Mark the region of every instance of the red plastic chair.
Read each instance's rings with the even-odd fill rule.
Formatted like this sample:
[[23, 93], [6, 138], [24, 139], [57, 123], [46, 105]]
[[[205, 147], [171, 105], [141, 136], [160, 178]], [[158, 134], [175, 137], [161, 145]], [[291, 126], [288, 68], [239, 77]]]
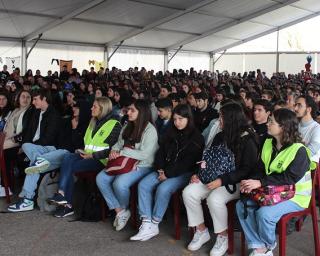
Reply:
[[180, 240], [181, 238], [181, 224], [180, 220], [181, 206], [181, 196], [182, 190], [180, 190], [176, 192], [172, 195], [173, 211], [174, 217], [175, 235], [174, 233], [175, 240]]
[[238, 198], [227, 203], [228, 215], [228, 251], [227, 251], [229, 255], [232, 255], [234, 252], [234, 222], [236, 214], [235, 207], [238, 200]]
[[0, 133], [0, 159], [1, 177], [2, 179], [4, 184], [6, 197], [6, 201], [8, 204], [12, 201], [10, 199], [9, 188], [9, 183], [6, 170], [6, 165], [4, 155], [4, 151], [3, 147], [5, 139], [5, 133], [1, 132]]
[[[316, 186], [316, 182], [319, 181], [319, 164], [317, 170], [312, 172], [312, 194], [310, 203], [309, 207], [301, 211], [297, 212], [290, 213], [282, 216], [278, 223], [279, 243], [279, 256], [286, 256], [286, 242], [287, 236], [286, 229], [288, 221], [293, 218], [299, 218], [296, 224], [296, 230], [301, 232], [301, 228], [304, 216], [311, 215], [312, 218], [313, 228], [314, 241], [315, 255], [320, 255], [320, 245], [318, 225], [317, 212], [315, 197]], [[242, 232], [241, 237], [241, 255], [244, 256], [245, 250], [244, 236]]]
[[279, 233], [279, 255], [282, 256], [286, 255], [286, 237], [287, 239], [286, 226], [288, 221], [293, 218], [299, 218], [301, 219], [297, 222], [296, 227], [297, 231], [301, 231], [302, 219], [304, 216], [311, 215], [312, 219], [315, 250], [315, 255], [320, 255], [320, 250], [319, 233], [317, 219], [317, 212], [315, 198], [316, 181], [318, 180], [319, 174], [319, 166], [318, 169], [312, 174], [313, 178], [313, 182], [312, 195], [309, 207], [301, 211], [287, 214], [283, 216], [282, 217], [278, 223]]

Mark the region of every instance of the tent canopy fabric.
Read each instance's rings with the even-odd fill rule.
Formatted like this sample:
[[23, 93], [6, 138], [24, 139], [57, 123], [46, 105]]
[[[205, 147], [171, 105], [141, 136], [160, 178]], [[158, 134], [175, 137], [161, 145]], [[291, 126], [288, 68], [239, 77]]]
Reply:
[[157, 48], [168, 51], [178, 49], [181, 45], [183, 50], [209, 52], [213, 53], [236, 46], [240, 44], [316, 16], [320, 14], [320, 0], [180, 0], [95, 0], [91, 1], [79, 0], [30, 0], [26, 1], [12, 0], [0, 0], [0, 18], [1, 22], [0, 39], [23, 40], [28, 41], [36, 39], [42, 33], [41, 40], [50, 41], [90, 44], [113, 47], [123, 41], [123, 46]]

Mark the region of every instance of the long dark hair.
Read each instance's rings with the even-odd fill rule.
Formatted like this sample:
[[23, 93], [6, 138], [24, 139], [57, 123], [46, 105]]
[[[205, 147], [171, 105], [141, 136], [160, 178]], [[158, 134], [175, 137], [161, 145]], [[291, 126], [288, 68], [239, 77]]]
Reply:
[[183, 130], [184, 134], [191, 134], [194, 130], [195, 129], [194, 120], [193, 114], [191, 108], [188, 104], [178, 104], [174, 109], [172, 115], [172, 124], [171, 135], [173, 136], [179, 132], [179, 131], [175, 126], [173, 120], [173, 116], [176, 114], [183, 117], [188, 119], [188, 121], [187, 125]]
[[6, 91], [2, 91], [1, 90], [0, 95], [6, 97], [7, 101], [7, 105], [4, 108], [0, 109], [0, 117], [5, 118], [12, 109], [11, 99], [10, 98], [8, 94], [9, 93], [4, 92]]
[[302, 142], [302, 139], [298, 130], [299, 121], [295, 113], [292, 111], [288, 109], [283, 108], [277, 110], [273, 112], [273, 115], [275, 120], [283, 130], [282, 136], [280, 141], [282, 145], [290, 145], [290, 144]]
[[242, 107], [237, 103], [230, 102], [223, 105], [220, 110], [221, 116], [223, 120], [223, 126], [222, 131], [223, 141], [227, 146], [235, 155], [237, 157], [239, 149], [240, 144], [241, 136], [245, 131], [249, 133], [255, 137], [253, 130], [250, 126], [247, 118], [244, 112]]
[[125, 141], [128, 141], [133, 144], [134, 143], [139, 143], [141, 140], [142, 135], [146, 127], [149, 122], [152, 123], [152, 119], [150, 107], [146, 100], [138, 99], [133, 102], [134, 107], [138, 110], [138, 115], [136, 120], [134, 121], [128, 121], [128, 122], [123, 132], [122, 137]]

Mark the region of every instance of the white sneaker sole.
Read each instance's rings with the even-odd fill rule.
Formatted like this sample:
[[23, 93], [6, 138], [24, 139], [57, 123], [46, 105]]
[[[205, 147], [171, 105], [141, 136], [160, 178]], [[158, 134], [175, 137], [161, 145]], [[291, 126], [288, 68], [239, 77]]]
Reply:
[[192, 247], [188, 246], [187, 249], [190, 251], [196, 251], [200, 249], [203, 245], [210, 241], [211, 237], [210, 236], [208, 237], [207, 238], [203, 243], [196, 247]]
[[156, 233], [151, 234], [147, 236], [140, 240], [141, 241], [145, 241], [149, 240], [154, 237], [160, 234], [158, 233], [160, 232], [156, 232]]
[[69, 213], [68, 213], [63, 216], [58, 216], [54, 215], [54, 217], [61, 218], [62, 218], [73, 215], [74, 213], [75, 212], [71, 212]]
[[25, 171], [26, 174], [33, 174], [40, 173], [47, 170], [50, 165], [51, 164], [47, 163], [42, 165], [36, 166], [31, 166], [26, 168]]
[[18, 209], [8, 208], [7, 210], [10, 212], [23, 212], [35, 210], [34, 209], [33, 205], [32, 207], [26, 207], [22, 209]]

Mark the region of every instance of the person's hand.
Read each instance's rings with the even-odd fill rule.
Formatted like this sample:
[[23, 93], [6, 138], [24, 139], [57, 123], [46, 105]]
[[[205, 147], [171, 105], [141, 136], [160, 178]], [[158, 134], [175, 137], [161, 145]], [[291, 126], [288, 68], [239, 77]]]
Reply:
[[112, 150], [109, 155], [109, 160], [112, 160], [117, 158], [121, 155], [120, 154], [118, 151], [114, 151]]
[[242, 180], [240, 183], [240, 189], [241, 193], [250, 193], [253, 189], [260, 188], [262, 185], [260, 181], [261, 180], [257, 180], [250, 179], [246, 180]]
[[206, 185], [209, 190], [213, 190], [221, 186], [222, 184], [222, 182], [220, 178], [217, 179], [211, 182]]
[[190, 180], [190, 184], [195, 183], [199, 183], [200, 182], [199, 177], [195, 174], [193, 175], [192, 175]]
[[158, 178], [159, 181], [163, 181], [167, 179], [167, 177], [166, 177], [164, 172], [161, 168], [161, 170], [158, 170], [159, 175]]
[[88, 153], [82, 154], [81, 152], [80, 155], [83, 159], [89, 159], [93, 158], [92, 154]]

